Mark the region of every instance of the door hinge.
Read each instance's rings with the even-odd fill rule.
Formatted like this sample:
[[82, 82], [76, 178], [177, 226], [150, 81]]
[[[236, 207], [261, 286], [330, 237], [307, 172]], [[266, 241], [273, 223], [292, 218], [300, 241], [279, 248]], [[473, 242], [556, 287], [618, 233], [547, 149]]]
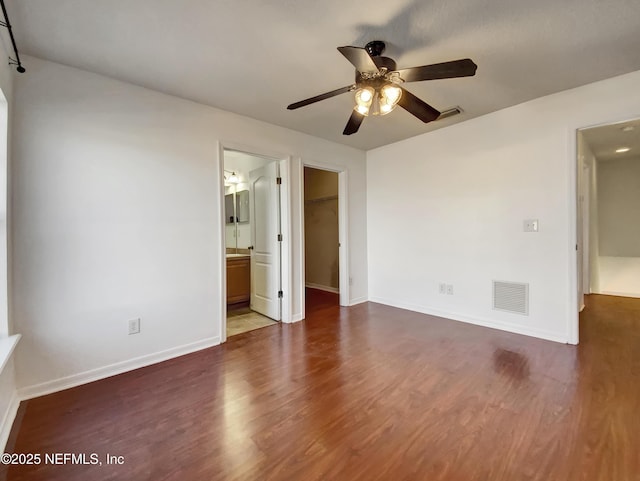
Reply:
[[277, 185], [281, 185], [282, 183], [282, 179], [281, 177], [277, 177], [276, 179], [276, 183]]
[[278, 234], [277, 236], [277, 240], [280, 242], [282, 242], [283, 239], [282, 234]]
[[283, 291], [281, 290], [279, 291], [278, 292], [278, 298], [283, 298]]

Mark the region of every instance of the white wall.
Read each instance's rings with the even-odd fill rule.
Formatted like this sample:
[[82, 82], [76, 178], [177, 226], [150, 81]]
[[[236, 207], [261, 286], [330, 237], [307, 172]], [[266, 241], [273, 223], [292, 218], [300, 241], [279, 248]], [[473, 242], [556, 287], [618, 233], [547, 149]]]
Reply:
[[632, 297], [636, 297], [640, 298], [640, 257], [622, 257], [600, 256], [599, 260], [600, 270], [600, 288], [598, 293], [619, 296]]
[[[17, 378], [25, 396], [50, 391], [218, 342], [223, 298], [219, 283], [222, 277], [221, 212], [219, 141], [223, 145], [246, 146], [246, 151], [291, 155], [293, 234], [291, 241], [294, 267], [301, 257], [300, 216], [294, 200], [300, 198], [299, 176], [302, 158], [342, 165], [348, 168], [351, 251], [352, 297], [367, 296], [365, 154], [361, 151], [72, 68], [28, 57], [29, 71], [15, 85], [16, 105], [14, 147], [13, 259], [15, 264], [13, 301], [16, 330], [24, 336], [17, 353]], [[142, 333], [127, 336], [127, 319], [141, 317]], [[293, 316], [301, 312], [300, 276], [290, 296], [294, 297]]]
[[[370, 299], [380, 302], [563, 342], [577, 342], [576, 188], [576, 128], [637, 117], [640, 110], [640, 71], [538, 99], [375, 150], [367, 152], [367, 213]], [[530, 283], [530, 315], [526, 316], [491, 310], [491, 283], [493, 279]], [[523, 233], [523, 219], [539, 218], [540, 232]], [[454, 284], [453, 296], [438, 294], [438, 282]]]
[[599, 251], [601, 256], [622, 257], [640, 257], [640, 157], [619, 160], [598, 161], [598, 178], [598, 210], [600, 214], [599, 235]]

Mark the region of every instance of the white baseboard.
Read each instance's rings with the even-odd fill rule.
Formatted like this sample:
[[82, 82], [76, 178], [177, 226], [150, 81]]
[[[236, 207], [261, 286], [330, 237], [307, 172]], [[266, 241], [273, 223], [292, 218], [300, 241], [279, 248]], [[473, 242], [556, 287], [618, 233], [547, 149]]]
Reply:
[[542, 339], [566, 344], [570, 342], [568, 336], [548, 331], [487, 319], [478, 318], [433, 308], [426, 306], [415, 305], [408, 303], [397, 302], [387, 299], [376, 297], [372, 297], [369, 301], [379, 303], [399, 308], [452, 320], [481, 326]]
[[310, 288], [338, 294], [340, 293], [340, 292], [339, 288], [329, 287], [331, 286], [325, 286], [317, 284], [311, 283], [306, 283], [305, 286], [306, 288]]
[[640, 298], [640, 294], [636, 293], [626, 293], [622, 292], [606, 291], [601, 291], [597, 293], [603, 295], [608, 295], [622, 297]]
[[366, 302], [370, 301], [369, 300], [366, 296], [362, 296], [362, 297], [355, 298], [351, 300], [349, 306], [352, 306]]
[[291, 324], [292, 323], [298, 322], [304, 319], [302, 314], [300, 313], [297, 314], [292, 316], [291, 320]]
[[212, 337], [188, 344], [109, 365], [76, 374], [34, 385], [21, 388], [18, 391], [18, 396], [20, 400], [25, 400], [53, 393], [109, 377], [178, 357], [212, 347], [220, 344], [220, 337]]
[[16, 390], [14, 390], [11, 399], [2, 419], [0, 426], [0, 452], [4, 452], [6, 447], [7, 442], [10, 435], [13, 424], [16, 417], [20, 402], [20, 399]]

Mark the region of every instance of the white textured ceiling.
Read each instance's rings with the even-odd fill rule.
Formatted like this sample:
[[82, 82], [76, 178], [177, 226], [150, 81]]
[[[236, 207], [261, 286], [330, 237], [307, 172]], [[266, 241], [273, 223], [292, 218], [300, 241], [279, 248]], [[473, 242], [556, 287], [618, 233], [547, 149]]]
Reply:
[[[551, 93], [640, 69], [640, 0], [406, 0], [402, 1], [274, 0], [6, 0], [20, 52], [94, 72], [363, 149], [374, 148]], [[400, 108], [385, 117], [367, 119], [357, 134], [348, 137], [341, 134], [353, 106], [352, 94], [346, 94], [294, 111], [286, 111], [287, 104], [353, 83], [354, 69], [335, 49], [340, 45], [362, 46], [374, 38], [387, 42], [387, 54], [402, 68], [470, 57], [479, 65], [476, 77], [408, 83], [408, 89], [440, 110], [460, 104], [465, 114], [425, 125]]]
[[[640, 118], [628, 121], [581, 130], [585, 140], [589, 146], [597, 161], [607, 161], [634, 158], [640, 158]], [[615, 151], [621, 148], [629, 148], [629, 151], [619, 153]]]

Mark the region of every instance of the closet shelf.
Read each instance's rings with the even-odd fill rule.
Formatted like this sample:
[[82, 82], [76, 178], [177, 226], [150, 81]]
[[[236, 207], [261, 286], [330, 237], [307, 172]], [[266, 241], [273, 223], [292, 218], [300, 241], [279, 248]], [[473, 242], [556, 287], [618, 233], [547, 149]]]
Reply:
[[320, 198], [305, 200], [305, 204], [310, 203], [315, 203], [328, 201], [333, 200], [337, 200], [339, 196], [335, 195], [331, 195], [333, 196], [320, 197]]

